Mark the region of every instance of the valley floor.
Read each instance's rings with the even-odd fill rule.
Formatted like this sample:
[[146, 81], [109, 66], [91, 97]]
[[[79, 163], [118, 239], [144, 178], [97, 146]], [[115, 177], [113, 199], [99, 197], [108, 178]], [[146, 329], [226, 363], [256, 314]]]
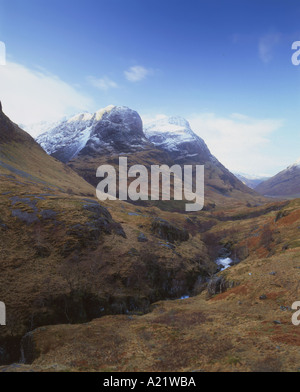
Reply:
[[142, 316], [132, 315], [107, 316], [83, 325], [59, 325], [40, 328], [31, 333], [31, 344], [39, 355], [32, 365], [15, 365], [0, 368], [2, 372], [9, 371], [141, 371], [300, 371], [300, 326], [293, 326], [291, 319], [293, 313], [290, 308], [294, 302], [300, 299], [300, 248], [289, 250], [283, 254], [263, 259], [249, 259], [223, 272], [226, 279], [238, 283], [235, 287], [208, 299], [205, 291], [199, 296], [183, 300], [164, 301], [154, 304], [150, 313]]

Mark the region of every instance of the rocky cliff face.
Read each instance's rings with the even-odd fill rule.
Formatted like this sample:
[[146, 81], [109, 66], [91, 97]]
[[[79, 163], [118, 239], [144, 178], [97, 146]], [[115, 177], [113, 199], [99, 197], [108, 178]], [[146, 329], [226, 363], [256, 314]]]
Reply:
[[93, 114], [85, 113], [79, 114], [69, 119], [64, 121], [53, 129], [41, 135], [37, 138], [37, 142], [42, 146], [47, 153], [66, 163], [78, 155], [101, 154], [131, 152], [140, 149], [149, 144], [145, 137], [143, 130], [142, 120], [137, 112], [126, 107], [121, 107], [109, 106], [100, 110]]
[[40, 136], [37, 140], [48, 153], [61, 160], [68, 163], [77, 173], [94, 186], [98, 183], [95, 173], [99, 165], [106, 164], [118, 165], [118, 159], [120, 155], [128, 155], [128, 165], [141, 164], [147, 167], [154, 164], [159, 165], [166, 164], [170, 166], [175, 164], [184, 165], [205, 165], [206, 202], [211, 204], [223, 202], [227, 203], [229, 199], [251, 202], [258, 196], [231, 173], [212, 155], [203, 139], [194, 133], [186, 119], [176, 116], [162, 119], [143, 126], [141, 118], [137, 112], [126, 107], [109, 106], [93, 114], [82, 114], [62, 123], [51, 131]]
[[[216, 199], [216, 194], [232, 197], [241, 198], [241, 196], [233, 193], [237, 191], [243, 194], [254, 195], [256, 194], [248, 188], [218, 161], [211, 153], [203, 139], [194, 133], [190, 126], [189, 122], [183, 118], [178, 116], [174, 117], [164, 118], [146, 125], [144, 129], [146, 137], [154, 144], [156, 148], [166, 151], [176, 164], [187, 165], [205, 165], [205, 175], [206, 197]], [[215, 197], [210, 196], [212, 191]]]
[[80, 152], [80, 155], [99, 154], [106, 154], [129, 153], [140, 150], [141, 150], [150, 144], [145, 137], [143, 130], [143, 125], [142, 120], [138, 113], [135, 111], [126, 107], [114, 107], [110, 110], [105, 112], [99, 121], [96, 122], [91, 131], [90, 137], [85, 146]]

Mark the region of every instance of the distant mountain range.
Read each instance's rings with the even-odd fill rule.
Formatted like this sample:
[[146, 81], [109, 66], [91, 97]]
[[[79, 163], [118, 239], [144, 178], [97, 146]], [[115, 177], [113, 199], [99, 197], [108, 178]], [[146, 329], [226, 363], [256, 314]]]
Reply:
[[261, 176], [254, 176], [242, 173], [234, 173], [237, 178], [241, 180], [244, 184], [248, 186], [249, 188], [254, 189], [261, 183], [264, 181], [265, 181], [271, 177]]
[[67, 164], [91, 184], [95, 186], [98, 182], [94, 172], [100, 164], [117, 164], [119, 155], [126, 154], [130, 165], [141, 164], [148, 166], [155, 164], [205, 165], [205, 197], [207, 205], [222, 204], [227, 204], [234, 201], [257, 204], [259, 196], [245, 185], [228, 170], [212, 155], [204, 141], [193, 132], [188, 121], [178, 116], [161, 119], [143, 126], [141, 118], [137, 112], [129, 108], [121, 106], [109, 106], [92, 114], [82, 113], [62, 122], [38, 137], [37, 141], [47, 153]]

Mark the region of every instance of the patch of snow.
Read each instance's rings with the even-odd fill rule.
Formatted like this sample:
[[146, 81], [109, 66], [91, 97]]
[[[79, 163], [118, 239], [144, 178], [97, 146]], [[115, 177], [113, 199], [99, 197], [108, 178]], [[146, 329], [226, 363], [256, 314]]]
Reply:
[[81, 113], [72, 117], [67, 120], [67, 123], [78, 122], [84, 121], [88, 121], [92, 120], [93, 114], [87, 113]]
[[96, 121], [100, 121], [105, 113], [109, 113], [109, 112], [116, 107], [114, 105], [110, 105], [106, 107], [97, 111], [95, 114], [95, 119]]
[[78, 142], [77, 149], [73, 155], [73, 157], [77, 155], [85, 146], [87, 142], [89, 139], [92, 128], [92, 126], [91, 126], [82, 131], [78, 138]]
[[161, 146], [171, 151], [177, 151], [180, 144], [185, 143], [201, 142], [203, 140], [197, 136], [192, 130], [188, 121], [181, 117], [177, 116], [172, 116], [174, 117], [163, 118], [153, 122], [144, 125], [144, 132], [148, 140], [152, 142], [153, 144]]
[[[44, 128], [45, 132], [38, 136], [36, 140], [48, 154], [53, 154], [59, 151], [59, 154], [63, 154], [63, 158], [67, 161], [76, 156], [86, 145], [90, 140], [92, 148], [96, 149], [100, 147], [105, 148], [105, 147], [109, 148], [110, 144], [106, 141], [101, 139], [98, 134], [94, 134], [95, 129], [105, 114], [108, 114], [115, 109], [115, 112], [126, 117], [126, 113], [130, 110], [127, 107], [110, 105], [92, 114], [90, 113], [80, 113], [62, 121], [47, 129]], [[138, 148], [143, 146], [133, 142], [132, 146]], [[144, 137], [141, 141], [147, 143], [147, 141]]]

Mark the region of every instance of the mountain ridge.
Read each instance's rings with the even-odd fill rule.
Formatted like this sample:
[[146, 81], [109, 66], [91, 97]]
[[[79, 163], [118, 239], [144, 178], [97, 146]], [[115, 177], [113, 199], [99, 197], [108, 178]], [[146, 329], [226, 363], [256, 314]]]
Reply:
[[288, 166], [288, 167], [269, 179], [259, 184], [255, 189], [259, 193], [266, 196], [283, 197], [300, 197], [300, 159]]
[[[170, 166], [175, 164], [184, 165], [205, 165], [206, 203], [212, 205], [216, 202], [227, 204], [229, 200], [238, 201], [245, 203], [258, 203], [259, 196], [240, 181], [212, 155], [204, 140], [193, 132], [188, 121], [179, 116], [173, 116], [143, 125], [142, 121], [138, 113], [126, 107], [110, 106], [101, 110], [101, 115], [95, 122], [95, 115], [78, 115], [75, 122], [76, 127], [81, 120], [73, 135], [72, 130], [73, 121], [65, 122], [51, 131], [37, 138], [38, 142], [55, 157], [65, 162], [84, 178], [94, 186], [98, 185], [95, 170], [102, 164], [110, 164], [117, 165], [118, 157], [127, 153], [130, 165], [141, 164], [149, 168], [153, 164], [161, 165], [166, 164]], [[73, 153], [69, 154], [71, 148]]]

